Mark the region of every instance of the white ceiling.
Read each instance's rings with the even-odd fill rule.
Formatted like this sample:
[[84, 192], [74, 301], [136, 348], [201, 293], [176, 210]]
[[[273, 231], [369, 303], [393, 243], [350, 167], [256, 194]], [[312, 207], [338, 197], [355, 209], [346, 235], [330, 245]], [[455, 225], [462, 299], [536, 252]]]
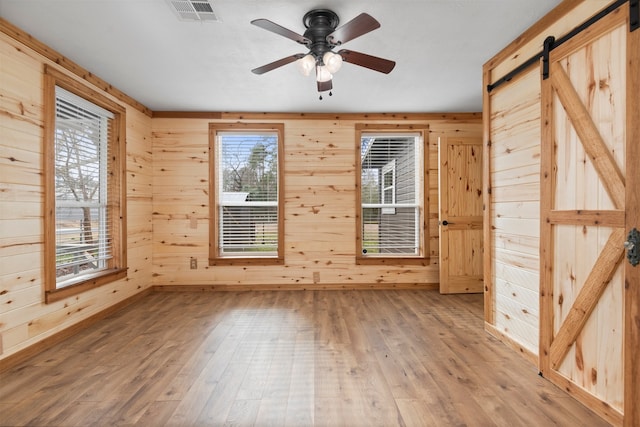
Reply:
[[[221, 22], [180, 22], [165, 0], [0, 0], [0, 16], [27, 32], [154, 111], [331, 112], [473, 112], [481, 110], [482, 88], [482, 65], [561, 1], [559, 0], [272, 0], [211, 0]], [[249, 70], [295, 53], [304, 53], [306, 48], [290, 40], [250, 24], [252, 19], [265, 18], [300, 34], [304, 32], [302, 17], [308, 10], [327, 7], [337, 13], [342, 25], [364, 11], [381, 22], [381, 28], [346, 43], [342, 47], [397, 61], [395, 69], [387, 76], [346, 62], [333, 79], [333, 96], [319, 100], [314, 77], [302, 77], [293, 63], [262, 75], [255, 75]]]

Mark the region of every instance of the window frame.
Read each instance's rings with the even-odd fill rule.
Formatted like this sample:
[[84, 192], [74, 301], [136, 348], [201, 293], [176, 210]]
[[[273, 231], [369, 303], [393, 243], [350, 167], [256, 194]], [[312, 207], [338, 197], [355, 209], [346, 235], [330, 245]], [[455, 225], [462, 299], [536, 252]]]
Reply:
[[[44, 286], [46, 303], [51, 303], [127, 277], [126, 170], [126, 109], [99, 92], [46, 64], [44, 74], [44, 145], [43, 149], [44, 159], [43, 171], [44, 185]], [[59, 287], [56, 275], [56, 206], [55, 183], [55, 162], [56, 148], [55, 144], [56, 124], [56, 87], [60, 87], [113, 114], [108, 151], [112, 154], [108, 161], [115, 173], [108, 175], [107, 193], [107, 208], [110, 219], [112, 259], [107, 260], [107, 267], [99, 271], [84, 274], [64, 281], [66, 286]]]
[[[382, 204], [386, 204], [386, 192], [391, 189], [391, 204], [396, 204], [396, 160], [395, 158], [390, 161], [381, 169], [382, 179], [381, 191], [380, 200]], [[381, 215], [394, 215], [396, 212], [395, 208], [381, 208]], [[391, 173], [391, 184], [388, 186], [386, 185], [385, 176], [389, 173]]]
[[[209, 123], [209, 196], [210, 217], [209, 230], [209, 257], [208, 262], [209, 266], [222, 265], [284, 265], [284, 132], [284, 123], [252, 123], [234, 122], [232, 123]], [[277, 204], [278, 220], [277, 247], [275, 256], [235, 256], [221, 255], [219, 249], [219, 241], [220, 237], [218, 199], [217, 149], [217, 133], [236, 133], [240, 134], [244, 133], [257, 133], [261, 132], [276, 133], [278, 138], [277, 145]]]
[[[356, 205], [356, 252], [355, 256], [356, 264], [371, 265], [387, 264], [392, 265], [429, 265], [430, 260], [429, 237], [429, 182], [428, 177], [429, 173], [429, 162], [428, 125], [400, 124], [374, 124], [356, 123], [355, 128], [355, 151]], [[363, 134], [377, 133], [381, 135], [388, 134], [400, 134], [404, 132], [414, 134], [418, 133], [422, 141], [422, 188], [419, 212], [418, 231], [420, 233], [418, 254], [413, 256], [409, 255], [391, 256], [363, 256], [362, 251], [363, 236], [362, 231], [363, 224], [362, 211], [362, 161], [361, 157], [362, 139]], [[394, 182], [394, 195], [396, 183]], [[385, 196], [382, 192], [381, 197]]]

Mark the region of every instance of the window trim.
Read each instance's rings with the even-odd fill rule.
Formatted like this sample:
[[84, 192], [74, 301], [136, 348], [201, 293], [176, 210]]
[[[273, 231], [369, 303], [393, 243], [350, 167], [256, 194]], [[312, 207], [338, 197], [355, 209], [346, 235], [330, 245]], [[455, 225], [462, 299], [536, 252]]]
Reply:
[[[356, 235], [356, 250], [355, 259], [357, 265], [421, 265], [426, 266], [430, 264], [429, 233], [429, 182], [428, 177], [429, 173], [429, 162], [428, 125], [416, 124], [372, 124], [356, 123], [355, 128], [355, 163], [356, 195], [355, 199]], [[423, 142], [422, 153], [423, 173], [422, 206], [420, 213], [419, 230], [421, 235], [420, 242], [419, 254], [414, 256], [381, 256], [371, 257], [363, 256], [361, 252], [362, 246], [362, 211], [361, 176], [362, 172], [361, 143], [363, 133], [397, 134], [402, 132], [413, 133], [419, 133]]]
[[[232, 123], [209, 123], [209, 204], [210, 212], [209, 235], [209, 257], [208, 262], [209, 266], [220, 265], [284, 265], [284, 134], [284, 123], [254, 123], [234, 122]], [[250, 257], [246, 256], [221, 256], [219, 252], [219, 213], [217, 201], [218, 180], [216, 170], [217, 161], [216, 154], [216, 139], [218, 132], [277, 132], [278, 140], [277, 152], [278, 158], [277, 162], [278, 172], [277, 182], [278, 188], [278, 199], [277, 203], [278, 215], [278, 221], [277, 252], [276, 256], [267, 257], [263, 256]]]
[[[44, 207], [44, 277], [45, 303], [52, 303], [123, 278], [127, 277], [126, 170], [126, 111], [124, 107], [108, 98], [101, 93], [86, 86], [82, 83], [50, 66], [45, 65], [44, 74], [44, 165], [43, 169]], [[56, 268], [56, 235], [55, 214], [56, 208], [55, 179], [56, 85], [114, 114], [113, 127], [111, 131], [110, 151], [115, 154], [110, 160], [117, 173], [114, 179], [119, 180], [116, 186], [119, 190], [115, 194], [113, 188], [109, 189], [111, 202], [107, 208], [111, 210], [112, 224], [112, 249], [113, 257], [109, 262], [110, 268], [69, 280], [69, 284], [61, 288], [57, 288]]]

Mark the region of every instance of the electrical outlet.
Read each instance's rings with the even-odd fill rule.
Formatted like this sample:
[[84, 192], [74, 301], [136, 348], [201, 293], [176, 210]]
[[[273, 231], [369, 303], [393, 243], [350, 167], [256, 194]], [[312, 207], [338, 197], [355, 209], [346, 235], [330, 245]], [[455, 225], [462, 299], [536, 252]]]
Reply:
[[190, 268], [193, 269], [197, 269], [197, 258], [193, 257], [191, 257], [190, 260]]
[[319, 283], [320, 281], [320, 272], [316, 272], [318, 271], [314, 272], [313, 273], [313, 283]]

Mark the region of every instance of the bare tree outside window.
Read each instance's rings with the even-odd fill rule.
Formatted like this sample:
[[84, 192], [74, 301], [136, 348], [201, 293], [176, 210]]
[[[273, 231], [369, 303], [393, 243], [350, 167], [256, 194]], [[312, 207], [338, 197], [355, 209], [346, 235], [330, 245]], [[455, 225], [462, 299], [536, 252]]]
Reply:
[[[87, 137], [88, 132], [60, 125], [57, 129], [56, 142], [57, 146], [55, 175], [56, 179], [56, 199], [61, 200], [73, 200], [77, 202], [91, 202], [96, 198], [100, 183], [99, 174], [99, 148], [94, 141]], [[87, 243], [94, 243], [95, 241], [92, 230], [91, 206], [81, 206], [82, 216], [80, 223], [80, 241]]]
[[[223, 191], [230, 192], [245, 192], [250, 193], [247, 200], [256, 201], [276, 200], [277, 190], [277, 144], [273, 137], [248, 135], [244, 141], [235, 141], [222, 145], [223, 155]], [[231, 139], [237, 137], [225, 137]]]
[[46, 303], [58, 301], [127, 277], [126, 152], [126, 107], [53, 67], [44, 66], [43, 142], [44, 210], [44, 283]]
[[55, 189], [56, 211], [56, 278], [72, 277], [88, 270], [97, 270], [105, 267], [105, 260], [110, 257], [106, 216], [107, 208], [107, 145], [109, 129], [109, 118], [101, 114], [98, 108], [94, 111], [82, 101], [75, 103], [63, 95], [56, 100], [55, 145]]

